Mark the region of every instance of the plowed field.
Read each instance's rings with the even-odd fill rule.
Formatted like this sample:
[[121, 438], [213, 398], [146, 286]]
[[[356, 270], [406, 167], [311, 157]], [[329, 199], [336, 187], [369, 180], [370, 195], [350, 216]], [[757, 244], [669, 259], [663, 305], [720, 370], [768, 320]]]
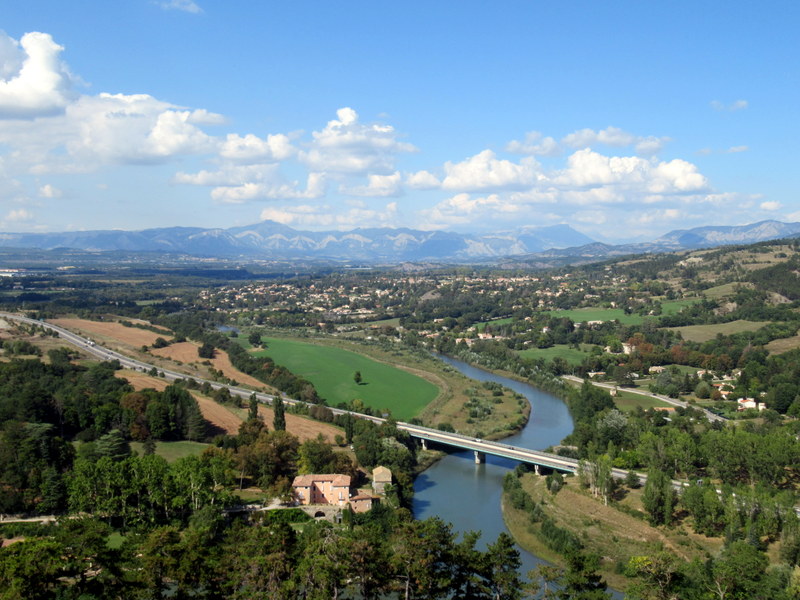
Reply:
[[159, 336], [168, 339], [172, 336], [157, 333], [134, 327], [127, 327], [115, 322], [105, 322], [68, 318], [54, 319], [51, 322], [62, 327], [75, 331], [76, 329], [97, 337], [97, 341], [102, 343], [103, 339], [111, 339], [134, 346], [151, 345]]

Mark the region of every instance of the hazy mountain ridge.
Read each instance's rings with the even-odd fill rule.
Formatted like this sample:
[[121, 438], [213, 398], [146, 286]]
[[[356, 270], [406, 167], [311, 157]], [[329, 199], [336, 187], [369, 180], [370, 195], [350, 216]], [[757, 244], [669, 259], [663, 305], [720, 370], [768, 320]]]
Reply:
[[27, 247], [43, 249], [71, 248], [89, 251], [109, 251], [113, 250], [179, 252], [193, 255], [298, 258], [330, 258], [342, 260], [460, 260], [506, 256], [540, 251], [555, 247], [562, 248], [593, 242], [590, 238], [566, 225], [546, 227], [527, 227], [515, 232], [503, 232], [480, 235], [438, 231], [424, 231], [405, 228], [375, 228], [344, 231], [302, 231], [271, 221], [266, 221], [252, 225], [222, 229], [212, 229], [177, 227], [142, 230], [136, 232], [112, 230], [56, 233], [0, 234], [0, 247]]
[[516, 230], [481, 234], [465, 234], [443, 231], [425, 231], [406, 228], [359, 228], [348, 231], [301, 231], [270, 220], [242, 227], [208, 229], [193, 227], [170, 227], [138, 231], [106, 230], [53, 233], [0, 233], [0, 247], [49, 249], [66, 248], [87, 251], [167, 252], [226, 258], [239, 257], [250, 258], [348, 260], [393, 262], [430, 260], [447, 262], [490, 261], [506, 257], [516, 261], [563, 260], [573, 257], [581, 262], [615, 256], [694, 249], [729, 244], [744, 244], [800, 235], [800, 224], [769, 220], [742, 226], [710, 226], [671, 231], [651, 242], [614, 245], [598, 242], [564, 224], [546, 227], [522, 227]]

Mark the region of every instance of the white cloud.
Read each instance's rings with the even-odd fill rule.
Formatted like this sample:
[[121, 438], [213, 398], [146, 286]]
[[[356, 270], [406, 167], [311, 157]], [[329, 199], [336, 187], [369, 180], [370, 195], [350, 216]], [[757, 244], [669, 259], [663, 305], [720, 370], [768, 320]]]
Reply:
[[782, 204], [777, 201], [765, 201], [760, 204], [760, 209], [764, 211], [776, 211], [782, 209]]
[[645, 136], [637, 136], [616, 127], [610, 126], [603, 130], [597, 131], [587, 128], [569, 134], [562, 139], [562, 143], [573, 148], [590, 148], [600, 144], [613, 147], [620, 147], [633, 146], [637, 154], [644, 156], [651, 156], [659, 153], [671, 139], [667, 137]]
[[[320, 197], [324, 192], [324, 178], [321, 174], [312, 173], [308, 175], [305, 191], [300, 189], [298, 182], [287, 182], [283, 180], [277, 170], [277, 166], [272, 166], [272, 170], [265, 170], [265, 173], [271, 172], [271, 177], [261, 177], [259, 181], [248, 181], [238, 184], [230, 184], [217, 186], [210, 192], [213, 200], [223, 203], [238, 204], [256, 200], [293, 199], [311, 199]], [[212, 185], [210, 178], [204, 185]]]
[[220, 149], [220, 156], [227, 159], [243, 162], [271, 160], [284, 160], [296, 154], [296, 148], [292, 145], [289, 137], [283, 134], [269, 135], [264, 139], [252, 134], [241, 136], [237, 134], [228, 134]]
[[5, 217], [4, 221], [9, 223], [13, 223], [28, 222], [34, 219], [34, 214], [23, 208], [18, 209], [12, 209]]
[[55, 187], [50, 184], [45, 184], [39, 188], [38, 193], [39, 197], [44, 198], [58, 198], [62, 196], [62, 191]]
[[730, 147], [727, 151], [727, 153], [738, 153], [745, 152], [749, 150], [748, 146], [744, 145], [740, 145], [738, 146], [734, 146]]
[[193, 1], [191, 0], [161, 0], [154, 3], [166, 10], [177, 10], [194, 14], [198, 14], [203, 12], [202, 8]]
[[300, 153], [299, 159], [314, 171], [365, 175], [371, 173], [388, 174], [394, 171], [394, 161], [397, 154], [417, 151], [413, 145], [399, 141], [394, 128], [388, 125], [374, 124], [369, 125], [360, 123], [356, 111], [345, 106], [337, 111], [337, 119], [329, 121], [324, 129], [312, 133], [312, 140], [308, 150]]
[[603, 130], [597, 131], [587, 128], [569, 134], [563, 138], [562, 142], [568, 146], [575, 148], [589, 147], [598, 144], [620, 147], [631, 145], [636, 142], [637, 137], [619, 128], [611, 126]]
[[428, 171], [423, 170], [407, 175], [406, 180], [406, 185], [412, 189], [424, 190], [435, 189], [439, 187], [441, 183], [437, 177]]
[[716, 100], [711, 101], [710, 105], [714, 110], [719, 111], [724, 111], [733, 112], [741, 110], [748, 108], [749, 104], [747, 100], [740, 99], [728, 104], [726, 104], [720, 101]]
[[49, 34], [37, 32], [25, 33], [18, 43], [0, 30], [0, 118], [30, 118], [61, 113], [73, 97], [72, 86], [73, 78], [66, 66], [58, 59], [63, 47], [55, 43]]
[[396, 196], [400, 195], [402, 191], [401, 184], [401, 176], [398, 171], [390, 175], [380, 175], [374, 174], [368, 176], [368, 185], [349, 188], [342, 188], [343, 192], [350, 195], [369, 197], [383, 197]]
[[552, 156], [561, 152], [561, 148], [557, 141], [551, 137], [543, 137], [543, 133], [536, 131], [527, 132], [524, 141], [512, 140], [506, 146], [506, 151], [518, 154]]
[[520, 189], [533, 185], [536, 180], [539, 169], [536, 160], [530, 157], [523, 158], [519, 164], [506, 160], [497, 159], [494, 153], [490, 150], [485, 150], [459, 163], [446, 162], [444, 166], [444, 170], [446, 174], [441, 186], [444, 190], [467, 191], [497, 190], [504, 189]]
[[480, 219], [492, 218], [501, 213], [510, 214], [520, 210], [520, 206], [496, 194], [486, 196], [474, 197], [467, 193], [459, 193], [439, 203], [432, 208], [420, 211], [420, 216], [422, 220], [422, 229], [438, 229], [450, 226], [470, 223]]
[[575, 153], [568, 158], [568, 167], [556, 178], [556, 182], [564, 186], [593, 187], [611, 185], [637, 189], [641, 193], [672, 194], [703, 191], [708, 185], [706, 178], [699, 173], [696, 166], [680, 159], [664, 162], [636, 157], [609, 157], [585, 148]]
[[396, 202], [390, 202], [385, 205], [382, 210], [367, 209], [359, 206], [353, 207], [345, 211], [326, 205], [321, 206], [303, 205], [276, 207], [268, 207], [261, 211], [261, 218], [275, 221], [289, 226], [330, 227], [345, 230], [357, 227], [384, 226], [392, 226], [397, 222], [398, 210]]

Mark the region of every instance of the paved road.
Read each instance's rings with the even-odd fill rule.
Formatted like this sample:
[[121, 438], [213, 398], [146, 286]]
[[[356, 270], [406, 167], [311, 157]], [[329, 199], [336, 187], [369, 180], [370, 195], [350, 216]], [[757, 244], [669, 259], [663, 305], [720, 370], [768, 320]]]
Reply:
[[[408, 432], [411, 436], [445, 445], [539, 465], [565, 472], [577, 472], [578, 460], [540, 451], [517, 447], [502, 443], [437, 430], [402, 422], [396, 422], [398, 429]], [[118, 360], [123, 367], [149, 373], [154, 368], [168, 380], [172, 381], [192, 377], [186, 374], [160, 368], [153, 365], [137, 360], [101, 346], [90, 340], [54, 324], [0, 311], [0, 317], [46, 328], [57, 333], [61, 339], [102, 360]], [[274, 395], [194, 377], [192, 378], [200, 384], [207, 383], [214, 389], [227, 388], [231, 394], [245, 399], [254, 394], [261, 403], [272, 404]], [[378, 424], [386, 421], [382, 418], [334, 408], [329, 408], [334, 415], [350, 414], [354, 417], [368, 419]], [[612, 474], [615, 478], [622, 479], [628, 474], [627, 470], [613, 469]], [[290, 405], [307, 403], [283, 396], [283, 401]], [[687, 486], [686, 482], [673, 480], [673, 486], [677, 489]], [[649, 393], [642, 394], [674, 402], [680, 402]], [[638, 473], [642, 482], [646, 482], [646, 474]], [[583, 381], [575, 377], [565, 376], [581, 383]], [[615, 387], [610, 385], [595, 383], [601, 387]], [[713, 414], [717, 421], [722, 419]]]
[[[589, 380], [592, 385], [605, 389], [612, 390], [616, 389], [656, 399], [672, 405], [686, 408], [690, 407], [701, 410], [711, 422], [717, 421], [721, 422], [729, 420], [703, 408], [691, 405], [683, 401], [647, 391], [640, 390], [624, 387], [611, 383], [598, 382]], [[565, 375], [561, 377], [566, 380], [582, 384], [584, 380], [578, 377], [569, 375]]]

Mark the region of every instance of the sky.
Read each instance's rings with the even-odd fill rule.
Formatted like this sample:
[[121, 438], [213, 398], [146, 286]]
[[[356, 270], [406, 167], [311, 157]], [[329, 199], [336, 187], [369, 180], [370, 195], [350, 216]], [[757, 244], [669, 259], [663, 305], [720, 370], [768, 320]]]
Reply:
[[636, 1], [454, 0], [386, 2], [191, 0], [28, 0], [6, 3], [0, 12], [0, 232], [35, 232], [187, 226], [228, 228], [270, 219], [302, 230], [347, 230], [359, 227], [405, 227], [479, 233], [566, 223], [596, 239], [615, 242], [651, 239], [672, 230], [708, 225], [740, 225], [767, 219], [800, 221], [798, 186], [800, 147], [800, 3], [793, 1]]

